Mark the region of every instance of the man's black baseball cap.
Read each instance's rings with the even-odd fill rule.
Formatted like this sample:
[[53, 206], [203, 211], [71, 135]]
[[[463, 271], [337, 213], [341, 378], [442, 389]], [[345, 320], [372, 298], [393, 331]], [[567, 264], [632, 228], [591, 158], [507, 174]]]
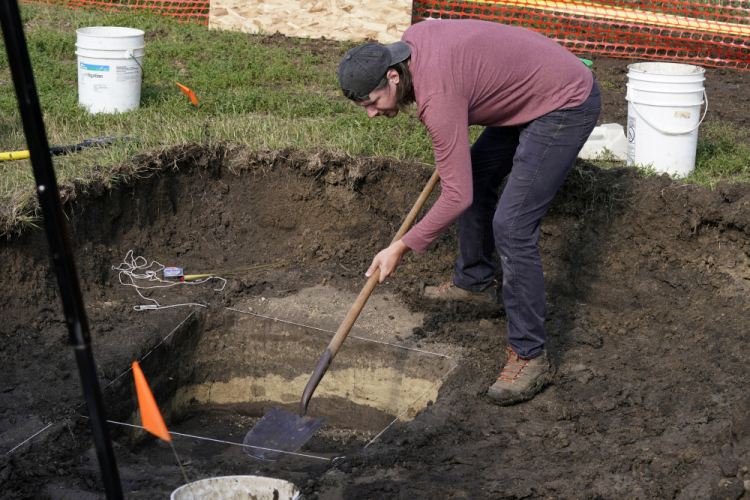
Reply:
[[357, 98], [353, 100], [360, 101], [367, 100], [369, 95], [385, 76], [388, 68], [409, 58], [411, 54], [411, 50], [407, 42], [399, 41], [386, 46], [370, 43], [356, 47], [348, 51], [338, 66], [338, 77], [341, 90], [353, 92]]

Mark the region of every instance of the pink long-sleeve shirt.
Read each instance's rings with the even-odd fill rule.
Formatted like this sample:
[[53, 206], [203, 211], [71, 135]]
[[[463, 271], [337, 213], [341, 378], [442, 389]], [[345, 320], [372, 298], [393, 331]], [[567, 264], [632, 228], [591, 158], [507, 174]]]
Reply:
[[593, 82], [591, 71], [575, 56], [552, 40], [530, 30], [485, 21], [467, 20], [422, 21], [407, 29], [402, 38], [411, 48], [410, 68], [419, 116], [432, 138], [436, 163], [441, 178], [442, 194], [427, 215], [401, 239], [411, 249], [421, 253], [439, 236], [471, 205], [473, 196], [472, 173], [468, 125], [499, 126], [517, 126], [531, 121], [554, 110], [581, 105], [589, 95]]

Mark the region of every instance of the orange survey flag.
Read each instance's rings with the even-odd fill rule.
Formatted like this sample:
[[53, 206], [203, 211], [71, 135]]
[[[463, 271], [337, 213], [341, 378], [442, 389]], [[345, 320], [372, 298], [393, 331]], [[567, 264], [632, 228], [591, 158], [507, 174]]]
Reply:
[[186, 87], [176, 82], [175, 82], [185, 94], [189, 96], [194, 105], [198, 105], [198, 101], [193, 91]]
[[143, 373], [139, 366], [138, 362], [133, 362], [132, 367], [135, 381], [138, 400], [143, 426], [147, 431], [166, 441], [171, 442], [171, 438], [161, 414]]

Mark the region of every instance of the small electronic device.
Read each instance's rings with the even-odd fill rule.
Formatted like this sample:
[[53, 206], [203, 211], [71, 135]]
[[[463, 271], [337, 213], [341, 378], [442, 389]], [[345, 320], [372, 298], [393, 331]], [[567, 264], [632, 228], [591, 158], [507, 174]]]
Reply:
[[163, 274], [165, 278], [174, 277], [182, 277], [183, 275], [183, 269], [178, 267], [165, 267], [163, 270]]

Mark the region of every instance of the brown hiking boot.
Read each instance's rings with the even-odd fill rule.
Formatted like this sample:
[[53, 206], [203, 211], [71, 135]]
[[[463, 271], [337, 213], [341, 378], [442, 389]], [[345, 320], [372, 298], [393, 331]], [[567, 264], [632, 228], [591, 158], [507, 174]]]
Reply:
[[509, 405], [530, 399], [544, 387], [550, 380], [550, 367], [545, 349], [538, 356], [530, 360], [521, 359], [509, 346], [510, 356], [499, 378], [489, 389], [487, 394], [499, 404], [504, 405]]
[[493, 285], [494, 282], [482, 291], [468, 291], [455, 286], [452, 280], [439, 286], [424, 286], [423, 297], [435, 300], [448, 300], [473, 303], [486, 304], [497, 304], [497, 295]]

